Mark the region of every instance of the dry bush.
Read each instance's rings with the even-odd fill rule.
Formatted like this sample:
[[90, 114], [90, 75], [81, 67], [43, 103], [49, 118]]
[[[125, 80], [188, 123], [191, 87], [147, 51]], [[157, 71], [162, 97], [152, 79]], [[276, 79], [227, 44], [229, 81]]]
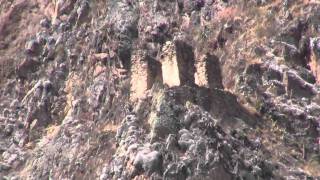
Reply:
[[261, 40], [265, 38], [269, 38], [275, 36], [277, 32], [277, 21], [276, 16], [278, 16], [278, 12], [269, 7], [255, 7], [247, 10], [245, 14], [246, 14], [246, 16], [254, 19], [254, 24], [252, 25], [252, 29], [255, 37], [251, 38], [254, 39]]
[[275, 28], [275, 24], [272, 22], [265, 22], [267, 23], [262, 23], [256, 26], [255, 29], [255, 33], [257, 37], [261, 39], [263, 38], [267, 38], [272, 37], [277, 33], [277, 29]]
[[240, 8], [234, 7], [228, 7], [224, 9], [223, 8], [220, 12], [219, 10], [218, 13], [216, 15], [217, 20], [224, 21], [225, 21], [235, 18], [235, 17], [240, 15], [241, 13], [239, 9]]

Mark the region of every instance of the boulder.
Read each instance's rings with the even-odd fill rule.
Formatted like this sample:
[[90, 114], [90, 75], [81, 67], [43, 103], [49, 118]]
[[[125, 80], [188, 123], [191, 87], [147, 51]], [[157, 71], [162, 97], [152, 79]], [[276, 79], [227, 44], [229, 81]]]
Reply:
[[285, 88], [283, 84], [284, 83], [279, 82], [281, 81], [274, 80], [272, 81], [270, 81], [270, 85], [267, 90], [267, 92], [268, 92], [277, 96], [285, 94], [286, 90], [285, 92]]
[[31, 40], [27, 42], [25, 47], [26, 51], [27, 54], [30, 55], [36, 55], [40, 53], [40, 47], [41, 49], [39, 42], [38, 42], [35, 40]]
[[265, 72], [263, 74], [264, 79], [268, 81], [273, 80], [282, 81], [282, 76], [283, 76], [281, 71], [274, 66], [269, 66]]
[[139, 172], [140, 171], [147, 172], [148, 175], [150, 175], [155, 172], [161, 174], [162, 172], [162, 156], [160, 152], [156, 151], [150, 151], [152, 152], [145, 151], [142, 151], [138, 152], [133, 163], [135, 170]]
[[40, 64], [39, 62], [35, 60], [30, 58], [27, 58], [25, 59], [18, 65], [16, 70], [17, 74], [18, 77], [21, 78], [27, 78], [29, 73], [35, 72], [38, 68]]
[[313, 84], [317, 83], [316, 82], [316, 79], [314, 75], [313, 75], [311, 71], [303, 67], [299, 66], [297, 68], [297, 74], [304, 80], [308, 83]]
[[0, 173], [6, 171], [7, 171], [11, 169], [10, 165], [8, 165], [4, 163], [0, 163]]
[[286, 92], [289, 97], [304, 97], [309, 98], [314, 96], [315, 94], [316, 96], [316, 91], [314, 87], [310, 84], [305, 81], [299, 76], [295, 73], [290, 71], [284, 74], [283, 82], [285, 85]]
[[49, 20], [46, 18], [45, 18], [40, 21], [40, 25], [44, 28], [50, 28], [51, 24], [50, 20]]

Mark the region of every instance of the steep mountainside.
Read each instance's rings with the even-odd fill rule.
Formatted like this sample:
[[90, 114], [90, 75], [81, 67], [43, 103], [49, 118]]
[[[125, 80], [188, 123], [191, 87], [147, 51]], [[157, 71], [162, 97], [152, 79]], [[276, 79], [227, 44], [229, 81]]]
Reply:
[[299, 179], [320, 179], [320, 3], [316, 0], [50, 0], [0, 0], [0, 179], [25, 179], [29, 180], [48, 179], [98, 179], [102, 180], [117, 179], [212, 180]]

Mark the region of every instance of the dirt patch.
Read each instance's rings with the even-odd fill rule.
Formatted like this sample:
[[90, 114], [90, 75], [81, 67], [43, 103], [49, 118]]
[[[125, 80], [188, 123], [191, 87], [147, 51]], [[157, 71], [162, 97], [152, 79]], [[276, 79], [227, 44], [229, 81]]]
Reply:
[[[24, 59], [24, 52], [23, 50], [27, 41], [33, 37], [41, 28], [39, 23], [41, 19], [47, 16], [51, 16], [50, 9], [52, 9], [52, 5], [51, 1], [45, 0], [32, 0], [28, 1], [22, 0], [10, 0], [1, 2], [0, 9], [0, 67], [3, 71], [0, 72], [2, 77], [6, 77], [12, 73], [16, 65]], [[2, 82], [6, 81], [2, 78]]]

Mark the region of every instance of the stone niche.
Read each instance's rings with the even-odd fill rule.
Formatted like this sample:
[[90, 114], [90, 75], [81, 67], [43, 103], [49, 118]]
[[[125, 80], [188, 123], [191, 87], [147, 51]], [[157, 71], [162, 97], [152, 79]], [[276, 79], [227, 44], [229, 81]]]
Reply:
[[211, 89], [216, 88], [223, 89], [222, 78], [220, 65], [218, 57], [214, 56], [215, 55], [205, 54], [207, 55], [203, 55], [198, 58], [195, 65], [196, 67], [195, 79], [195, 83], [199, 86], [206, 87]]
[[195, 81], [194, 80], [195, 67], [194, 66], [194, 55], [192, 47], [183, 41], [177, 40], [174, 43], [169, 41], [170, 42], [166, 42], [165, 46], [163, 48], [161, 56], [161, 60], [162, 75], [163, 83], [169, 86], [169, 87], [185, 85], [193, 85]]
[[142, 50], [136, 50], [132, 55], [131, 77], [130, 88], [131, 94], [130, 98], [132, 101], [136, 100], [145, 96], [147, 90], [151, 89], [155, 81], [159, 81], [160, 82], [162, 81], [161, 72], [161, 64], [146, 54], [146, 52]]

